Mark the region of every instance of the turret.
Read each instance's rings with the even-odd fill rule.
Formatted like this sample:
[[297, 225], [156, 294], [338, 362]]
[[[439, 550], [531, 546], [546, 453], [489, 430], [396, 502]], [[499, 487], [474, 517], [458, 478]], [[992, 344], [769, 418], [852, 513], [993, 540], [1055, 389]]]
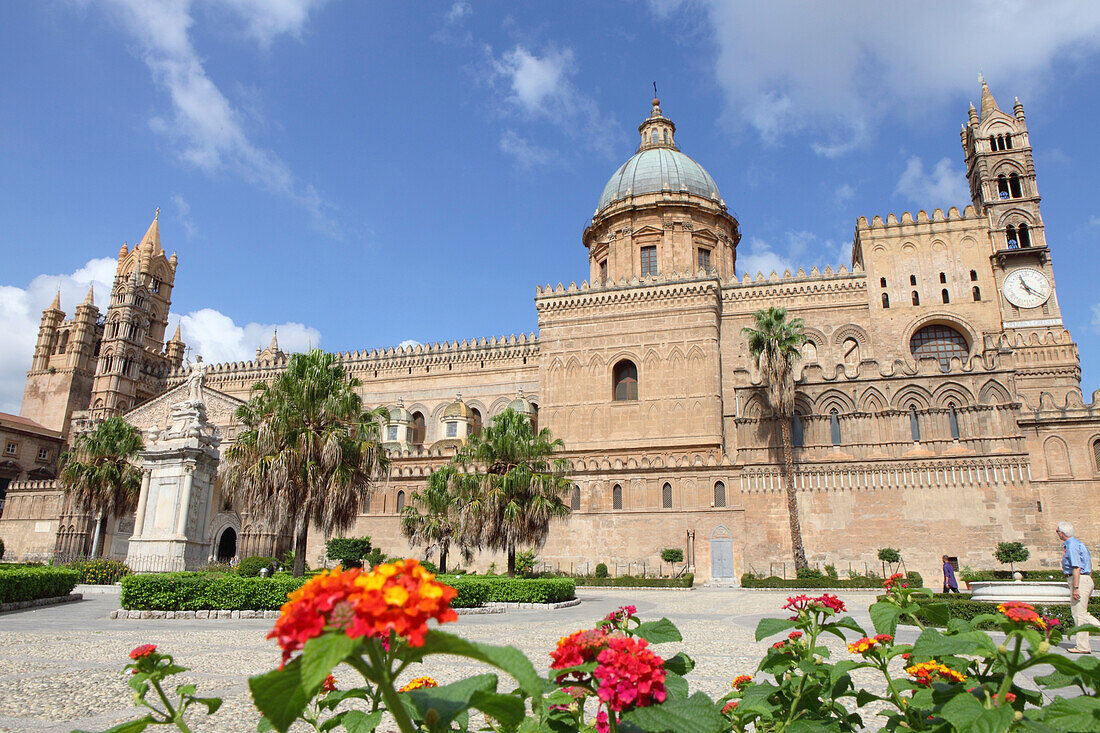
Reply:
[[73, 320], [72, 335], [67, 356], [68, 367], [94, 370], [94, 361], [96, 334], [96, 323], [100, 312], [94, 303], [94, 286], [90, 286], [84, 301], [76, 307]]
[[167, 345], [165, 351], [168, 362], [173, 369], [179, 369], [182, 365], [185, 349], [185, 345], [181, 337], [180, 325], [177, 325], [177, 328], [173, 336]]
[[49, 368], [49, 361], [57, 342], [58, 334], [58, 329], [65, 315], [60, 307], [60, 290], [58, 290], [50, 306], [43, 310], [32, 366], [32, 371], [40, 371]]

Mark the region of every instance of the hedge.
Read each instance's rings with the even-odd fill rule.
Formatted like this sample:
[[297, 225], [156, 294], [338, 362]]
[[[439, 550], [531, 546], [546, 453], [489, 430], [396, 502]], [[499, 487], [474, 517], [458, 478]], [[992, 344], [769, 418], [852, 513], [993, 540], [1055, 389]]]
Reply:
[[459, 595], [451, 605], [458, 607], [469, 607], [490, 602], [544, 603], [557, 603], [575, 598], [576, 581], [571, 578], [549, 578], [527, 579], [490, 576], [455, 575], [440, 575], [439, 580], [459, 590]]
[[[759, 578], [747, 572], [741, 579], [741, 585], [745, 588], [778, 588], [843, 589], [882, 589], [884, 580], [876, 577], [860, 577], [852, 579], [836, 579], [826, 576], [810, 578], [786, 579], [775, 577]], [[911, 587], [923, 587], [923, 578], [918, 572], [908, 572], [907, 581]]]
[[77, 571], [65, 568], [37, 567], [21, 567], [13, 569], [0, 568], [0, 603], [18, 602], [69, 595], [79, 581], [80, 575]]
[[661, 588], [689, 588], [693, 586], [694, 577], [693, 573], [686, 573], [678, 578], [651, 578], [628, 576], [621, 576], [612, 578], [591, 576], [576, 578], [576, 584], [580, 586], [607, 587], [637, 587], [642, 588], [646, 587]]
[[[984, 614], [997, 614], [997, 603], [975, 601], [957, 594], [947, 594], [937, 593], [931, 601], [918, 601], [918, 603], [947, 602], [951, 618], [957, 618], [968, 620]], [[1070, 606], [1066, 604], [1043, 604], [1033, 603], [1032, 605], [1042, 616], [1059, 618], [1061, 629], [1067, 629], [1074, 626]], [[1100, 613], [1100, 599], [1091, 599], [1088, 610], [1095, 616]], [[992, 625], [983, 625], [979, 628], [996, 628]]]
[[241, 560], [237, 569], [237, 574], [243, 577], [258, 577], [265, 567], [268, 571], [267, 576], [274, 575], [278, 562], [274, 557], [256, 556], [250, 556]]
[[[957, 573], [958, 577], [965, 581], [973, 582], [996, 581], [1013, 581], [1013, 571], [1007, 570], [983, 570], [966, 573]], [[1064, 581], [1064, 577], [1060, 570], [1019, 570], [1023, 580], [1050, 581]]]
[[145, 574], [128, 575], [122, 579], [121, 606], [126, 609], [139, 610], [188, 611], [195, 610], [278, 610], [286, 601], [288, 594], [303, 585], [306, 579], [289, 577], [263, 578], [248, 578], [230, 574], [185, 572], [179, 573]]

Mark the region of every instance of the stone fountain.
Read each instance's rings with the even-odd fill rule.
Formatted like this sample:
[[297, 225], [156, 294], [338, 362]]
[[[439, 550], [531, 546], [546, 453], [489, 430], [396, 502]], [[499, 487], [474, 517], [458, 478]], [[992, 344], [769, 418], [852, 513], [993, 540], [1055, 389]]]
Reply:
[[1015, 572], [1013, 581], [982, 581], [969, 583], [972, 600], [994, 603], [1010, 601], [1044, 604], [1069, 604], [1071, 600], [1070, 593], [1067, 583], [1058, 581], [1023, 581], [1021, 572]]

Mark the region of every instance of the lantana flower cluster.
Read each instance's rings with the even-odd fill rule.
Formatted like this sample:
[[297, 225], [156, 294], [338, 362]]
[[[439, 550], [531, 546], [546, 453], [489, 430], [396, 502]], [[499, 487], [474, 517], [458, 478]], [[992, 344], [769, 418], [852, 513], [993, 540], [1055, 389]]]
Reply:
[[628, 637], [609, 637], [607, 648], [600, 652], [597, 658], [598, 664], [593, 674], [598, 683], [597, 696], [610, 710], [618, 712], [634, 707], [644, 707], [664, 701], [666, 697], [664, 660], [649, 649], [647, 640]]
[[848, 651], [853, 654], [860, 654], [865, 656], [873, 650], [877, 645], [885, 646], [890, 644], [893, 640], [892, 635], [886, 634], [880, 634], [872, 638], [864, 637], [852, 642], [847, 645]]
[[786, 610], [792, 610], [797, 612], [806, 611], [823, 610], [827, 609], [833, 612], [838, 613], [845, 611], [844, 603], [836, 596], [831, 594], [824, 594], [816, 597], [812, 597], [805, 595], [801, 595], [788, 598], [786, 604], [782, 607]]
[[433, 688], [438, 687], [438, 682], [433, 678], [429, 676], [422, 676], [413, 679], [398, 690], [398, 692], [408, 692], [414, 690], [426, 688]]
[[905, 579], [906, 576], [903, 573], [899, 572], [893, 574], [883, 582], [883, 587], [888, 590], [891, 590], [895, 588], [908, 588], [909, 586]]
[[293, 652], [302, 649], [308, 640], [319, 636], [327, 629], [341, 630], [350, 638], [375, 637], [386, 638], [392, 632], [413, 647], [422, 646], [431, 618], [440, 623], [457, 620], [457, 615], [449, 606], [458, 591], [439, 582], [413, 558], [380, 565], [367, 573], [358, 568], [344, 571], [338, 567], [318, 574], [289, 596], [273, 629], [266, 638], [276, 638], [283, 651], [282, 665], [286, 663]]
[[574, 632], [560, 639], [555, 649], [550, 652], [552, 660], [551, 669], [563, 669], [580, 665], [594, 661], [599, 653], [608, 646], [608, 634], [602, 629], [591, 629]]
[[964, 675], [934, 660], [930, 660], [907, 667], [905, 671], [914, 678], [914, 682], [921, 685], [928, 686], [937, 678], [950, 682], [960, 683], [966, 679]]
[[1011, 620], [1017, 622], [1032, 625], [1044, 631], [1048, 628], [1048, 623], [1049, 619], [1046, 619], [1037, 612], [1033, 606], [1027, 603], [1018, 601], [1010, 601], [998, 605], [997, 610]]

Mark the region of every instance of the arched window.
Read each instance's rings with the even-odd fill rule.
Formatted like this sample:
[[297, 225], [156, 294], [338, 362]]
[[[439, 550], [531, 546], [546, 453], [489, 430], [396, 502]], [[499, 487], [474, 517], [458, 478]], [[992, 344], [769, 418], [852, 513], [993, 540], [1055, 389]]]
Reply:
[[721, 481], [717, 481], [714, 486], [714, 506], [717, 508], [721, 508], [726, 506], [726, 492], [724, 483]]
[[979, 286], [974, 286], [972, 289], [973, 300], [976, 302], [981, 302], [981, 294]]
[[993, 151], [997, 149], [995, 136], [991, 135], [990, 134], [989, 139], [990, 150]]
[[1019, 242], [1017, 238], [1017, 234], [1016, 227], [1012, 225], [1008, 225], [1006, 228], [1006, 237], [1008, 248], [1013, 249], [1017, 248], [1019, 246]]
[[472, 407], [468, 430], [470, 436], [478, 435], [481, 433], [483, 426], [483, 419], [479, 410]]
[[1021, 223], [1018, 228], [1019, 241], [1020, 247], [1031, 247], [1029, 227], [1026, 223]]
[[532, 412], [529, 418], [530, 425], [532, 434], [537, 436], [539, 429], [539, 423], [538, 419], [539, 415], [539, 409], [537, 404], [531, 403]]
[[937, 324], [923, 327], [913, 334], [910, 340], [910, 350], [914, 358], [918, 360], [924, 357], [932, 357], [937, 358], [944, 369], [948, 369], [951, 357], [957, 357], [965, 361], [969, 353], [969, 346], [965, 338], [956, 330], [948, 326]]
[[1022, 191], [1020, 178], [1018, 174], [1012, 173], [1009, 178], [1009, 188], [1012, 198], [1020, 198], [1022, 195]]
[[619, 484], [615, 484], [613, 488], [613, 510], [621, 510], [623, 506], [622, 488]]
[[662, 488], [662, 508], [667, 509], [672, 509], [673, 495], [671, 484], [666, 482]]
[[957, 412], [954, 403], [950, 403], [948, 413], [949, 428], [952, 441], [958, 442], [960, 436]]
[[997, 176], [997, 190], [999, 199], [1004, 200], [1009, 199], [1010, 195], [1008, 179], [1002, 174]]
[[882, 293], [882, 306], [885, 310], [889, 308], [889, 297], [887, 293]]
[[942, 302], [945, 304], [949, 303], [949, 293], [946, 288], [941, 290], [941, 294]]
[[944, 272], [940, 272], [939, 275], [939, 279], [941, 284], [945, 284], [947, 282], [946, 279], [946, 273]]
[[881, 277], [880, 280], [880, 286], [884, 288], [887, 287], [887, 280], [885, 277]]
[[792, 414], [791, 423], [791, 435], [792, 447], [799, 448], [804, 447], [804, 430], [802, 416], [797, 412]]
[[844, 363], [850, 365], [857, 365], [860, 360], [859, 346], [858, 341], [854, 338], [849, 337], [844, 340], [842, 344], [842, 358]]
[[919, 296], [918, 292], [914, 290], [911, 296], [912, 301], [912, 305], [919, 306]]
[[577, 511], [580, 509], [581, 497], [581, 492], [578, 485], [574, 485], [571, 494], [571, 511]]
[[1092, 447], [1093, 456], [1094, 460], [1094, 466], [1096, 471], [1100, 472], [1100, 439], [1098, 439], [1093, 442]]
[[426, 434], [425, 416], [418, 411], [412, 414], [411, 423], [408, 428], [408, 443], [415, 445], [421, 445], [425, 442]]
[[60, 341], [58, 347], [58, 352], [63, 355], [67, 349], [67, 345], [69, 338], [69, 331], [63, 331], [61, 335]]
[[1006, 150], [1007, 149], [1011, 150], [1013, 148], [1013, 144], [1012, 140], [1013, 140], [1011, 133], [1004, 136]]
[[910, 282], [911, 286], [915, 286], [917, 283], [915, 274], [911, 274], [910, 277]]
[[970, 280], [975, 283], [978, 279], [978, 278], [976, 270], [971, 269], [973, 270], [970, 270]]
[[831, 441], [833, 446], [837, 446], [841, 445], [841, 431], [838, 411], [835, 407], [830, 413], [830, 421]]
[[909, 416], [912, 442], [919, 443], [921, 439], [920, 428], [919, 422], [915, 406], [910, 404], [909, 411]]
[[404, 491], [399, 491], [397, 495], [396, 502], [396, 510], [399, 514], [402, 512], [405, 506], [405, 495]]
[[638, 377], [636, 364], [628, 360], [622, 360], [615, 365], [613, 371], [613, 400], [618, 401], [638, 400]]

